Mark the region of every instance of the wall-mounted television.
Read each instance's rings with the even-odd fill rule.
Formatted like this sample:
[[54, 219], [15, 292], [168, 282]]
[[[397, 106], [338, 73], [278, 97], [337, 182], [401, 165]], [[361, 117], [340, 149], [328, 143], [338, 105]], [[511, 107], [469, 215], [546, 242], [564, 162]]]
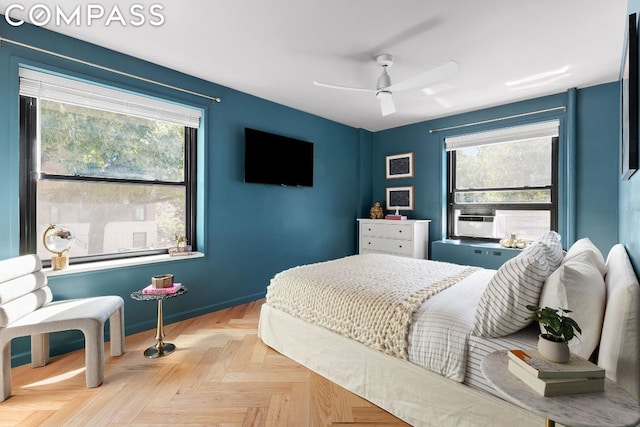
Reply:
[[245, 166], [244, 181], [248, 183], [257, 183], [290, 186], [313, 186], [313, 174], [314, 152], [313, 143], [249, 128], [245, 128]]

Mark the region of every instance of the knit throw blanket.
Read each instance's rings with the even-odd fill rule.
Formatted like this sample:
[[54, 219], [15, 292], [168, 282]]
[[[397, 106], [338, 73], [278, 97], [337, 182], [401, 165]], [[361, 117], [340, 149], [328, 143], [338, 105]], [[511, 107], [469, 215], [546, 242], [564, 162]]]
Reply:
[[429, 261], [379, 254], [362, 254], [325, 262], [295, 267], [277, 274], [271, 281], [267, 291], [266, 300], [269, 305], [309, 322], [326, 328], [378, 350], [403, 359], [407, 359], [408, 334], [413, 314], [424, 301], [458, 282], [478, 270], [478, 268], [433, 261]]

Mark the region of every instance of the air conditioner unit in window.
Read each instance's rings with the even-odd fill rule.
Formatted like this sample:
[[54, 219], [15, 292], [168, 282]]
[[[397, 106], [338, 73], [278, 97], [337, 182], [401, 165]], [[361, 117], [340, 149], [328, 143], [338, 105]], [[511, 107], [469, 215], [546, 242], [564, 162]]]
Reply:
[[482, 215], [459, 215], [457, 219], [456, 226], [457, 236], [462, 237], [496, 238], [494, 216]]

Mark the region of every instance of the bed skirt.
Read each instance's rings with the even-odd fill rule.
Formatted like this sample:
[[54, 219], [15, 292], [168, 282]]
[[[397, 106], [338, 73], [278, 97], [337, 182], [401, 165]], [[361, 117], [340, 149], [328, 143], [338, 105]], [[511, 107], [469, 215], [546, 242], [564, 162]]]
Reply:
[[261, 308], [258, 334], [265, 344], [313, 371], [389, 412], [413, 426], [537, 426], [544, 425], [544, 419], [496, 397], [448, 379], [405, 361], [393, 357], [320, 327], [310, 324], [265, 304]]

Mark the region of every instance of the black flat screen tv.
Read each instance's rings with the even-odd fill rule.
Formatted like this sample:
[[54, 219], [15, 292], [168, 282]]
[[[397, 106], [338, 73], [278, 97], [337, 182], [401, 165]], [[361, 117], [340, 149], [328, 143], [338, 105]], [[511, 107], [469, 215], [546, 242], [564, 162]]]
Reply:
[[313, 143], [253, 129], [245, 128], [245, 165], [244, 182], [249, 183], [257, 183], [287, 186], [298, 186], [313, 187], [313, 179], [314, 148]]

